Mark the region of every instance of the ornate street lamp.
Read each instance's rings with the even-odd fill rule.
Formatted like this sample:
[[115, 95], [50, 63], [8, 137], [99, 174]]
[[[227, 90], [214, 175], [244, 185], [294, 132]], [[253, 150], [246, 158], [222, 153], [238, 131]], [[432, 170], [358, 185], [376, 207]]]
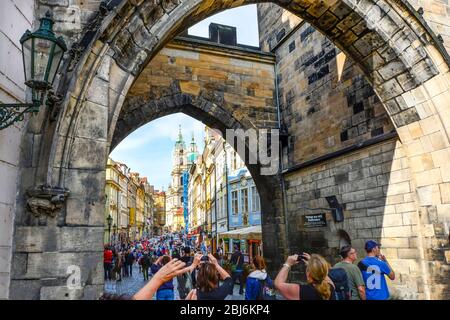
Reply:
[[111, 227], [113, 218], [112, 218], [110, 214], [106, 219], [107, 220], [108, 228], [109, 242], [111, 242]]
[[32, 89], [32, 103], [0, 104], [0, 130], [5, 128], [19, 121], [23, 121], [25, 113], [31, 113], [36, 114], [43, 102], [46, 92], [51, 89], [64, 54], [68, 50], [62, 37], [56, 37], [53, 31], [54, 20], [52, 18], [50, 12], [46, 12], [46, 16], [40, 19], [40, 26], [38, 30], [34, 32], [27, 30], [21, 38], [24, 71], [25, 77], [25, 84]]

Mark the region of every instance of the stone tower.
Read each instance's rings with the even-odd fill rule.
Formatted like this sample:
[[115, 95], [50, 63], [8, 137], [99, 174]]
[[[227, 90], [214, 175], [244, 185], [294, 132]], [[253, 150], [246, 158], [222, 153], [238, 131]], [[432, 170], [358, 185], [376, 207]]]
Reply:
[[181, 131], [181, 126], [179, 126], [179, 131], [172, 155], [172, 172], [171, 170], [172, 181], [167, 193], [166, 208], [167, 219], [166, 224], [171, 231], [180, 230], [184, 225], [183, 218], [180, 214], [180, 210], [183, 205], [183, 183], [182, 179], [183, 171], [186, 170], [188, 162], [187, 157], [188, 153], [186, 147]]
[[187, 163], [189, 164], [193, 164], [196, 160], [199, 154], [196, 142], [195, 143], [194, 133], [192, 133], [192, 137], [191, 141], [187, 155]]

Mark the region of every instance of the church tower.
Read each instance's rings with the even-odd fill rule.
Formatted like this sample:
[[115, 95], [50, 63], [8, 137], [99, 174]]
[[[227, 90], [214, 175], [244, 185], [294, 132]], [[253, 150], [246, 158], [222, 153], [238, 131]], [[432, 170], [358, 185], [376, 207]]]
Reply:
[[172, 181], [168, 189], [166, 201], [167, 221], [166, 226], [172, 231], [179, 231], [184, 228], [183, 207], [183, 173], [187, 168], [188, 161], [187, 160], [187, 151], [181, 130], [181, 126], [179, 126], [179, 131], [172, 155], [172, 172], [171, 170]]
[[190, 165], [194, 163], [198, 157], [199, 154], [196, 142], [195, 143], [194, 133], [192, 133], [192, 137], [191, 141], [187, 155], [187, 164]]

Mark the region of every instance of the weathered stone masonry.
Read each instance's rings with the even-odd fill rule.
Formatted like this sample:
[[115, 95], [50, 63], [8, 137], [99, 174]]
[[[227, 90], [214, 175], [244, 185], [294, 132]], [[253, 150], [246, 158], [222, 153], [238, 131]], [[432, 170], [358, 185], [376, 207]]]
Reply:
[[[364, 241], [373, 238], [381, 240], [388, 256], [392, 260], [399, 277], [393, 282], [394, 296], [401, 298], [445, 297], [448, 289], [448, 266], [444, 254], [448, 248], [446, 224], [433, 226], [438, 211], [443, 215], [449, 209], [444, 206], [430, 209], [429, 219], [419, 219], [410, 166], [401, 142], [385, 144], [380, 148], [370, 147], [368, 155], [366, 148], [353, 152], [351, 157], [332, 156], [332, 152], [342, 154], [353, 146], [390, 136], [394, 127], [388, 117], [385, 109], [358, 67], [326, 38], [307, 23], [296, 21], [286, 12], [281, 11], [270, 4], [260, 4], [261, 46], [271, 48], [277, 55], [277, 84], [283, 124], [289, 131], [289, 144], [285, 151], [286, 182], [290, 241], [288, 245], [295, 252], [312, 248], [334, 260], [338, 258], [339, 240], [343, 231], [349, 235], [349, 239], [363, 256]], [[301, 229], [301, 215], [319, 211], [300, 209], [306, 207], [312, 208], [327, 207], [325, 197], [335, 195], [344, 207], [346, 218], [344, 223], [334, 223], [329, 215], [330, 226], [322, 230]], [[423, 285], [426, 280], [433, 284], [433, 290], [427, 292]], [[431, 261], [428, 266], [421, 263], [421, 253]], [[434, 246], [429, 243], [434, 234], [434, 227], [437, 231]], [[448, 156], [447, 152], [439, 152], [439, 157]], [[325, 157], [333, 160], [314, 161]], [[417, 159], [413, 165], [417, 167]]]
[[[14, 250], [10, 298], [94, 298], [102, 291], [101, 266], [101, 240], [97, 240], [96, 230], [103, 230], [103, 185], [106, 160], [129, 89], [147, 65], [170, 40], [187, 27], [220, 10], [250, 3], [255, 1], [141, 0], [110, 1], [111, 6], [100, 5], [98, 1], [42, 1], [36, 11], [40, 14], [50, 8], [62, 25], [61, 32], [68, 38], [71, 49], [60, 77], [58, 93], [63, 95], [63, 103], [54, 107], [55, 120], [50, 119], [47, 108], [28, 123], [21, 145], [22, 151], [15, 218]], [[418, 237], [408, 237], [408, 248], [419, 248], [406, 253], [399, 244], [389, 253], [392, 259], [397, 255], [412, 272], [402, 274], [399, 285], [414, 288], [416, 283], [421, 297], [441, 298], [450, 292], [445, 284], [448, 267], [445, 263], [444, 254], [448, 247], [448, 223], [450, 214], [449, 145], [448, 135], [450, 131], [448, 54], [420, 17], [401, 1], [387, 0], [330, 0], [324, 1], [304, 0], [274, 2], [305, 20], [325, 35], [359, 67], [384, 108], [402, 143], [392, 152], [393, 145], [385, 142], [389, 147], [372, 146], [394, 162], [397, 150], [402, 150], [405, 160], [400, 160], [401, 173], [389, 174], [396, 181], [386, 185], [379, 179], [389, 165], [389, 159], [383, 159], [381, 173], [375, 185], [374, 174], [355, 163], [352, 176], [333, 176], [317, 179], [314, 196], [288, 189], [290, 201], [320, 203], [323, 188], [336, 188], [346, 205], [348, 224], [355, 224], [356, 234], [350, 234], [359, 242], [369, 236], [367, 225], [353, 210], [364, 209], [360, 214], [377, 227], [381, 222], [370, 209], [380, 207], [384, 196], [388, 205], [395, 205], [395, 215], [402, 214], [402, 226], [391, 226], [388, 234], [388, 219], [395, 225], [398, 216], [383, 219], [382, 237], [396, 239], [413, 232]], [[69, 189], [70, 193], [56, 219], [44, 216], [35, 219], [26, 209], [27, 189], [42, 185]], [[265, 239], [276, 239], [265, 246], [272, 271], [278, 268], [285, 241], [291, 234], [286, 234], [283, 212], [277, 205], [272, 214], [263, 215], [263, 230]], [[293, 166], [286, 177], [288, 187], [298, 182], [296, 175], [308, 177], [308, 170], [327, 171], [339, 165], [326, 168], [320, 162], [305, 168], [297, 160], [305, 156], [302, 152], [290, 156], [288, 152], [286, 169]], [[85, 269], [82, 289], [69, 293], [65, 291], [66, 268], [75, 261]], [[330, 131], [336, 138], [334, 147], [339, 150], [343, 129], [336, 124]], [[294, 116], [286, 116], [288, 133], [295, 138], [302, 125], [289, 126]], [[361, 192], [378, 206], [368, 208], [355, 208], [363, 201]], [[323, 72], [307, 75], [317, 80], [312, 84], [332, 78]], [[26, 237], [35, 237], [36, 246], [16, 246], [20, 243], [29, 243]], [[361, 131], [351, 139], [366, 141], [368, 133]], [[373, 110], [380, 110], [373, 97], [363, 98], [370, 101]], [[344, 117], [361, 108], [356, 101]], [[415, 262], [419, 265], [421, 278], [416, 279]], [[384, 123], [373, 128], [387, 130], [390, 124]], [[348, 154], [330, 162], [348, 161]], [[293, 208], [287, 208], [289, 220], [294, 218]], [[380, 152], [367, 153], [371, 162]], [[330, 238], [327, 248], [335, 247], [336, 241]], [[85, 246], [74, 245], [80, 238], [84, 238]], [[360, 186], [352, 179], [356, 176], [363, 178]], [[326, 137], [315, 148], [320, 153]], [[289, 145], [295, 149], [299, 147], [295, 139]], [[309, 188], [307, 180], [303, 184], [295, 188]], [[367, 116], [383, 117], [381, 111]], [[281, 194], [277, 190], [273, 199], [281, 199]], [[353, 81], [344, 87], [359, 86]], [[25, 260], [29, 271], [21, 269]], [[324, 115], [319, 110], [310, 116]], [[355, 156], [364, 158], [364, 150]], [[408, 222], [407, 212], [414, 213]], [[77, 25], [79, 29], [71, 28], [70, 24]], [[397, 194], [389, 194], [392, 187]], [[391, 195], [399, 199], [388, 200]], [[294, 108], [305, 108], [300, 104]]]

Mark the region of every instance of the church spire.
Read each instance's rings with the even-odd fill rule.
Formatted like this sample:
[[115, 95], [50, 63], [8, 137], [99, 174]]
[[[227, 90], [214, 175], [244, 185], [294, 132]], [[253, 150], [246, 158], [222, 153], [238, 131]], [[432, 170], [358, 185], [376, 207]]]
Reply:
[[177, 140], [175, 144], [176, 148], [178, 146], [182, 146], [184, 149], [184, 142], [183, 137], [181, 131], [181, 125], [179, 125], [179, 131]]

